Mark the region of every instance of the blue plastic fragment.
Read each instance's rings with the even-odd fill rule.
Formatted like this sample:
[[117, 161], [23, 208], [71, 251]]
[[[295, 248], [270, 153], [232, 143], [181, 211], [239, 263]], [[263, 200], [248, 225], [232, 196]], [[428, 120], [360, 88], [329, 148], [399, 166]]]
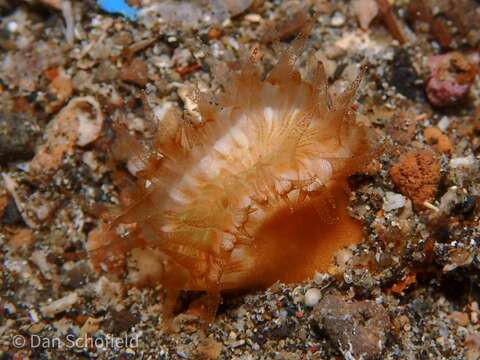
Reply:
[[96, 0], [101, 9], [108, 13], [120, 14], [124, 16], [133, 21], [137, 19], [138, 13], [137, 9], [128, 5], [125, 0]]

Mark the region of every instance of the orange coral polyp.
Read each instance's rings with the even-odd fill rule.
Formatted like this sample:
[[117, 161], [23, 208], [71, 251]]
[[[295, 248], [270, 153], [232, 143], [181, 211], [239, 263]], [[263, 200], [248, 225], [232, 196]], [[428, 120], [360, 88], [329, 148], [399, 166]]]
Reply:
[[[125, 244], [127, 249], [146, 248], [151, 250], [130, 252], [137, 262], [142, 262], [142, 256], [162, 264], [150, 272], [143, 268], [137, 278], [137, 282], [158, 282], [173, 290], [201, 290], [216, 294], [223, 290], [267, 286], [276, 281], [301, 281], [313, 276], [316, 271], [325, 271], [337, 250], [361, 240], [362, 232], [360, 224], [348, 216], [347, 177], [367, 164], [373, 154], [367, 130], [356, 122], [351, 106], [360, 78], [342, 95], [330, 101], [323, 67], [319, 65], [310, 77], [312, 82], [304, 81], [294, 67], [294, 55], [290, 51], [280, 61], [264, 81], [251, 62], [230, 80], [223, 93], [214, 102], [197, 93], [198, 108], [204, 121], [196, 126], [171, 114], [162, 120], [151, 152], [129, 154], [142, 163], [137, 189], [139, 195], [135, 201], [121, 206], [121, 215], [114, 220], [106, 223], [90, 237], [90, 249], [95, 253], [94, 264], [101, 265], [102, 257], [98, 252], [108, 254], [108, 243], [101, 244], [101, 238], [110, 239], [114, 236]], [[134, 229], [121, 237], [117, 227], [127, 223]]]

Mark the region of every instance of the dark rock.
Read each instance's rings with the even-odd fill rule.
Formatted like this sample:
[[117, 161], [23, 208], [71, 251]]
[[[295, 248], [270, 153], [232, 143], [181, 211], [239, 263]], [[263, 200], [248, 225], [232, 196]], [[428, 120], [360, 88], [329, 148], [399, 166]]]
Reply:
[[401, 49], [395, 52], [392, 67], [390, 82], [390, 84], [396, 88], [399, 93], [411, 100], [417, 100], [423, 97], [423, 92], [419, 84], [416, 83], [418, 76], [412, 64], [408, 53], [405, 50]]
[[284, 339], [291, 335], [292, 331], [293, 333], [293, 328], [292, 328], [286, 323], [284, 323], [279, 326], [269, 330], [268, 332], [268, 336], [273, 339], [278, 340]]
[[453, 213], [467, 217], [471, 214], [472, 214], [476, 206], [477, 198], [477, 196], [473, 195], [469, 195], [464, 198], [462, 202], [456, 204], [453, 209]]
[[6, 16], [6, 15], [14, 10], [14, 2], [11, 2], [7, 0], [0, 0], [0, 15], [2, 16]]
[[120, 311], [118, 312], [113, 310], [109, 313], [111, 314], [111, 318], [106, 321], [105, 325], [104, 325], [108, 332], [113, 334], [118, 335], [128, 330], [140, 321], [140, 316], [133, 314], [127, 310]]
[[91, 273], [89, 265], [85, 262], [80, 262], [66, 272], [62, 277], [62, 285], [71, 290], [76, 289], [84, 285], [87, 281]]
[[0, 355], [0, 360], [10, 360], [14, 359], [14, 355], [10, 353], [6, 352]]
[[445, 243], [449, 241], [450, 239], [450, 234], [449, 229], [447, 225], [441, 225], [433, 231], [433, 235], [435, 239], [436, 240], [441, 243]]
[[15, 201], [11, 198], [9, 198], [7, 205], [4, 211], [3, 216], [1, 220], [1, 223], [7, 225], [15, 225], [23, 223], [23, 219], [16, 206]]
[[30, 116], [18, 113], [6, 113], [0, 112], [0, 164], [4, 164], [13, 161], [22, 160], [26, 160], [30, 158], [34, 155], [34, 150], [35, 142], [39, 132], [38, 126], [35, 120]]
[[319, 326], [327, 335], [334, 344], [338, 344], [345, 357], [359, 359], [361, 358], [366, 360], [376, 358], [382, 354], [390, 327], [390, 319], [385, 309], [381, 305], [369, 300], [357, 302], [346, 302], [342, 297], [334, 295], [328, 295], [318, 304], [314, 310], [313, 315]]

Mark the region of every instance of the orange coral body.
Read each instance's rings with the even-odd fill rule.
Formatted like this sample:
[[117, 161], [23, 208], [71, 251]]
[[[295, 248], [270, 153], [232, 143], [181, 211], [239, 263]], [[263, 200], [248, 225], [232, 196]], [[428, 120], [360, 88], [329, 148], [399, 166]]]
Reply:
[[171, 113], [160, 122], [157, 137], [148, 151], [143, 151], [139, 142], [124, 134], [117, 144], [115, 151], [138, 168], [135, 200], [118, 208], [115, 215], [90, 236], [89, 246], [95, 266], [117, 264], [108, 250], [115, 243], [115, 257], [128, 252], [137, 263], [138, 271], [134, 278], [137, 283], [160, 283], [173, 292], [181, 290], [202, 290], [214, 295], [226, 290], [267, 286], [278, 280], [288, 282], [301, 281], [313, 276], [316, 271], [326, 271], [337, 249], [359, 242], [363, 236], [360, 223], [349, 217], [347, 210], [348, 196], [347, 177], [364, 167], [372, 157], [372, 146], [367, 129], [357, 124], [351, 107], [359, 79], [343, 94], [331, 100], [328, 94], [325, 75], [321, 63], [310, 75], [311, 81], [303, 80], [294, 67], [295, 54], [301, 47], [302, 40], [298, 40], [264, 80], [252, 61], [231, 77], [222, 95], [212, 100], [199, 93], [196, 100], [203, 123], [194, 126]]

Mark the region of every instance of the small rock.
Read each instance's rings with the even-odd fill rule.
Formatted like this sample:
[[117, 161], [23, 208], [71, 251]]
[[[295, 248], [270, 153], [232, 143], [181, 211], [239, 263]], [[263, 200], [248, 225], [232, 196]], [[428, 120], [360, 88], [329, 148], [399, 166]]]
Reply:
[[247, 21], [253, 23], [261, 23], [263, 20], [262, 16], [259, 14], [253, 13], [252, 13], [245, 15], [244, 18]]
[[118, 71], [117, 69], [112, 62], [108, 61], [102, 61], [98, 68], [96, 72], [95, 79], [100, 82], [107, 82], [115, 80], [118, 76]]
[[208, 31], [208, 39], [211, 40], [215, 40], [221, 38], [223, 34], [223, 32], [220, 28], [216, 27], [211, 27]]
[[319, 50], [315, 54], [315, 58], [320, 62], [323, 64], [327, 78], [332, 79], [333, 79], [337, 68], [336, 62], [329, 59], [323, 52]]
[[82, 336], [88, 334], [92, 334], [96, 332], [99, 328], [101, 323], [101, 319], [97, 319], [95, 318], [89, 317], [85, 322], [80, 330], [80, 335]]
[[48, 87], [48, 95], [52, 100], [47, 103], [45, 107], [45, 111], [49, 114], [55, 112], [60, 109], [73, 94], [73, 85], [72, 81], [68, 75], [61, 69], [56, 69], [51, 71], [55, 73]]
[[395, 86], [397, 91], [404, 96], [412, 100], [415, 100], [422, 97], [422, 89], [417, 85], [416, 81], [418, 77], [417, 73], [414, 68], [410, 59], [410, 57], [407, 51], [403, 49], [395, 50], [390, 81], [391, 85]]
[[345, 15], [344, 15], [340, 12], [335, 12], [332, 17], [331, 20], [331, 25], [335, 27], [340, 27], [344, 25], [346, 20]]
[[52, 43], [48, 43], [43, 41], [37, 41], [31, 48], [27, 48], [16, 52], [10, 52], [0, 64], [1, 73], [0, 76], [8, 86], [15, 86], [27, 92], [32, 92], [37, 89], [38, 81], [41, 74], [49, 68], [56, 66], [61, 65], [65, 62], [65, 58], [60, 48]]
[[12, 200], [11, 199], [8, 195], [6, 190], [0, 186], [0, 223], [4, 223], [5, 219], [4, 218], [5, 212], [7, 207]]
[[11, 238], [9, 242], [9, 245], [13, 247], [11, 248], [17, 249], [23, 246], [30, 246], [33, 242], [34, 240], [33, 235], [31, 229], [26, 228], [22, 228], [15, 232], [15, 233]]
[[94, 286], [95, 287], [96, 295], [100, 298], [101, 302], [107, 304], [111, 304], [116, 302], [120, 297], [123, 291], [122, 284], [118, 282], [108, 280], [106, 277], [102, 276], [97, 282]]
[[269, 331], [265, 334], [270, 338], [275, 340], [279, 340], [288, 338], [292, 333], [294, 331], [293, 326], [290, 326], [288, 322], [284, 322], [278, 326], [273, 328], [274, 329], [269, 329]]
[[[163, 21], [168, 23], [179, 24], [179, 23], [188, 28], [197, 28], [202, 18], [207, 14], [211, 17], [213, 17], [205, 7], [190, 1], [178, 1], [166, 0], [161, 2], [157, 2], [140, 10], [140, 15], [142, 22], [151, 23], [151, 24], [156, 23], [158, 17], [161, 17]], [[225, 9], [222, 7], [222, 16], [228, 16]], [[223, 21], [225, 19], [220, 19], [219, 22]]]
[[12, 161], [23, 160], [29, 159], [33, 156], [34, 152], [35, 143], [39, 133], [39, 126], [34, 118], [25, 114], [19, 113], [10, 113], [0, 112], [0, 164], [5, 164]]
[[346, 55], [347, 54], [347, 50], [346, 49], [336, 45], [337, 44], [330, 44], [325, 47], [325, 55], [328, 59], [333, 60], [338, 59]]
[[353, 10], [358, 20], [360, 26], [363, 30], [367, 30], [371, 22], [378, 14], [379, 9], [376, 0], [354, 0], [352, 4]]
[[438, 128], [443, 132], [447, 131], [449, 126], [450, 126], [450, 120], [447, 116], [443, 116], [440, 120], [437, 125]]
[[454, 214], [458, 214], [464, 216], [468, 216], [473, 213], [477, 204], [477, 201], [479, 197], [475, 195], [467, 195], [461, 200], [464, 200], [454, 205], [453, 212]]
[[480, 358], [480, 335], [479, 331], [468, 335], [465, 339], [466, 357], [467, 360], [476, 360]]
[[6, 205], [3, 211], [3, 215], [1, 223], [7, 225], [12, 225], [21, 224], [23, 220], [14, 200], [12, 197], [9, 197]]
[[456, 248], [458, 249], [453, 249], [448, 252], [448, 263], [441, 269], [445, 272], [449, 272], [459, 267], [463, 267], [467, 266], [471, 264], [474, 258], [474, 254], [472, 250], [463, 248]]
[[316, 305], [319, 301], [321, 297], [321, 292], [319, 289], [315, 288], [311, 288], [307, 290], [305, 294], [305, 304], [310, 307], [312, 307]]
[[41, 306], [40, 310], [45, 317], [53, 317], [56, 315], [69, 309], [81, 299], [76, 292], [72, 292], [66, 296], [53, 302], [46, 305]]
[[457, 323], [461, 326], [467, 326], [470, 322], [468, 314], [464, 312], [454, 311], [448, 317]]
[[[248, 9], [252, 4], [254, 0], [223, 0], [221, 2], [228, 12], [230, 16], [234, 17], [242, 13]], [[211, 1], [212, 4], [217, 3], [217, 1]]]
[[14, 304], [7, 302], [3, 305], [3, 310], [5, 315], [9, 316], [16, 313], [16, 306]]
[[142, 87], [148, 83], [148, 68], [147, 64], [143, 61], [139, 59], [133, 59], [130, 63], [123, 66], [120, 73], [120, 79], [126, 82], [130, 82], [138, 85]]
[[112, 311], [110, 319], [106, 320], [104, 325], [108, 332], [118, 335], [125, 331], [127, 331], [136, 324], [140, 321], [140, 316], [133, 314], [127, 310], [121, 311]]
[[72, 290], [78, 288], [82, 286], [86, 283], [88, 278], [91, 273], [90, 267], [89, 267], [88, 263], [84, 262], [77, 262], [73, 267], [66, 271], [62, 274], [61, 279], [61, 283], [67, 288]]
[[395, 193], [391, 192], [386, 192], [385, 194], [385, 198], [383, 206], [384, 211], [389, 211], [401, 208], [405, 205], [405, 197], [400, 194]]
[[472, 166], [475, 164], [475, 160], [474, 156], [470, 155], [469, 156], [463, 157], [452, 158], [449, 164], [451, 168], [456, 169], [461, 167], [465, 167], [467, 168]]
[[35, 250], [32, 254], [30, 258], [31, 261], [38, 267], [42, 274], [46, 279], [51, 280], [52, 278], [52, 272], [53, 266], [48, 262], [47, 258], [48, 254], [46, 250], [42, 249], [43, 250]]
[[203, 342], [198, 348], [199, 354], [201, 358], [210, 359], [217, 359], [219, 358], [221, 354], [223, 349], [223, 345], [222, 343], [217, 341], [213, 338], [208, 338], [203, 341]]
[[[387, 133], [391, 136], [393, 140], [403, 145], [410, 143], [415, 135], [417, 122], [418, 123], [416, 115], [410, 111], [403, 111], [403, 110], [395, 113], [392, 118], [388, 123], [386, 129]], [[381, 112], [379, 115], [382, 116]]]
[[315, 320], [318, 321], [320, 328], [324, 329], [332, 342], [339, 345], [341, 351], [346, 358], [364, 359], [366, 360], [380, 357], [384, 349], [391, 323], [388, 315], [383, 306], [369, 300], [349, 303], [345, 301], [342, 297], [335, 295], [328, 295], [315, 307], [313, 315]]

